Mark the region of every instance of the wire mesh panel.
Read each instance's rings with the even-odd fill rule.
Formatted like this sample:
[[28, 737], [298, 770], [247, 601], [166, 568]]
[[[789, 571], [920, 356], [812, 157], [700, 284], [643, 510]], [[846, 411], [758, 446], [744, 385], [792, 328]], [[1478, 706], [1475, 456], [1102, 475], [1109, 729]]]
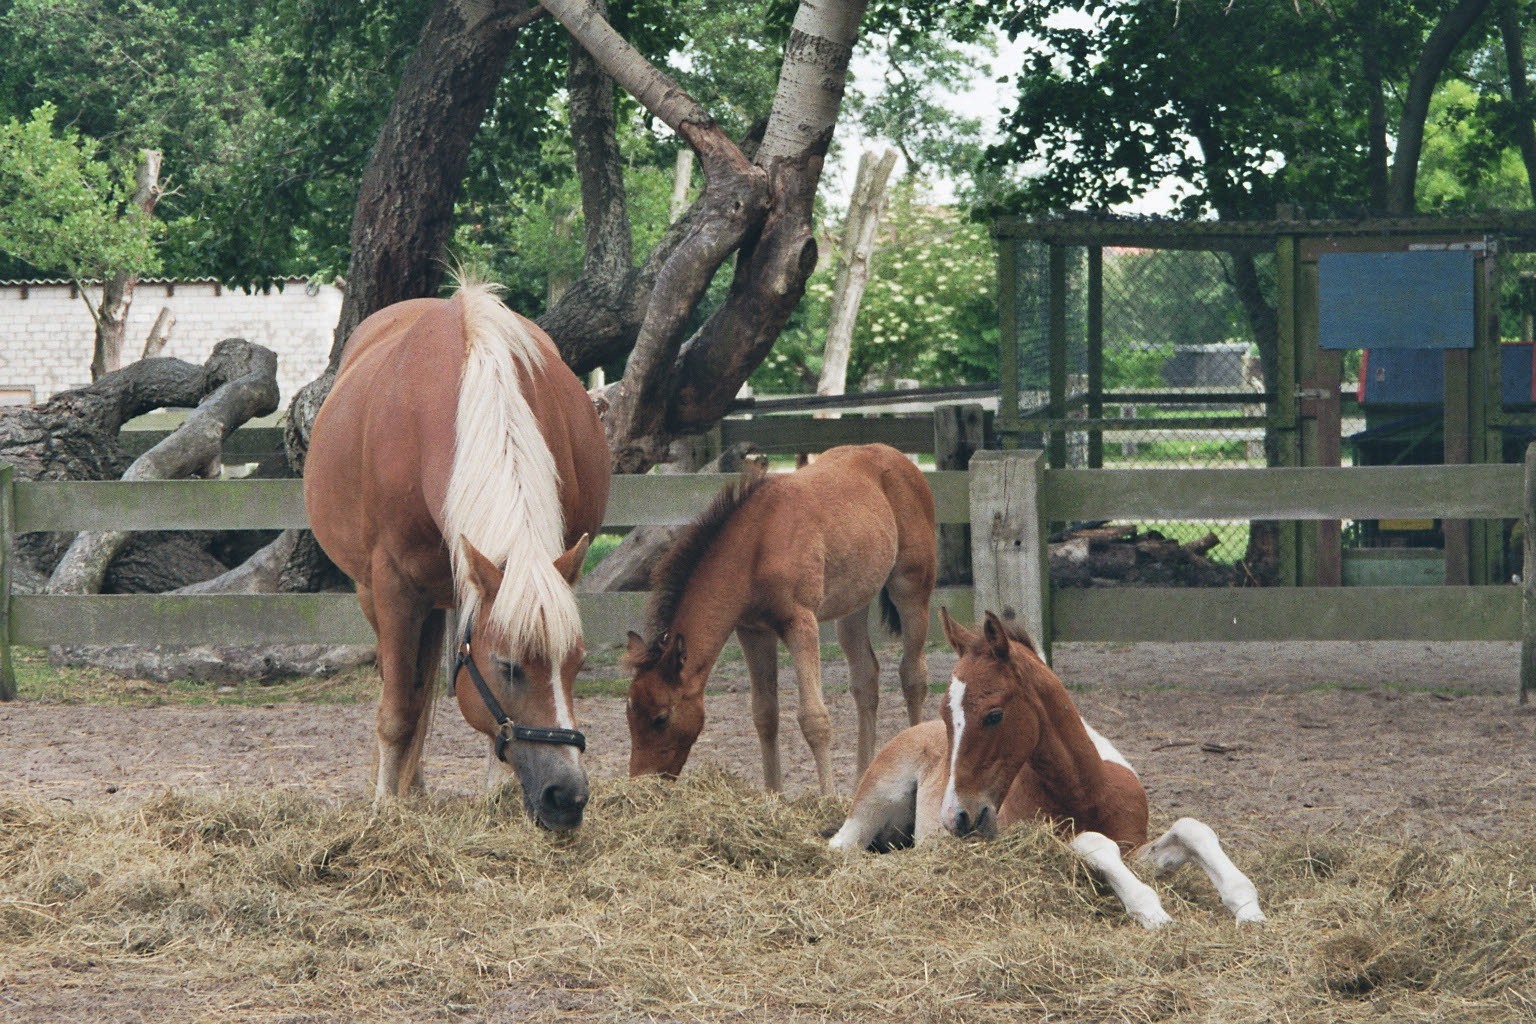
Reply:
[[[1263, 377], [1254, 323], [1263, 302], [1274, 308], [1274, 256], [1239, 256], [1218, 252], [1146, 248], [1106, 248], [1100, 257], [1101, 321], [1095, 326], [1091, 314], [1089, 249], [1028, 239], [1014, 239], [1020, 415], [1026, 427], [1020, 443], [1049, 448], [1052, 432], [1058, 440], [1053, 465], [1140, 468], [1264, 466]], [[1210, 520], [1136, 524], [1182, 542], [1216, 536], [1205, 556], [1229, 564], [1243, 557], [1247, 545], [1248, 523]], [[1096, 330], [1102, 354], [1102, 409], [1090, 403], [1090, 355]], [[1052, 403], [1052, 345], [1060, 362]], [[1053, 249], [1058, 289], [1052, 305]], [[1246, 280], [1251, 304], [1246, 306], [1239, 288]]]

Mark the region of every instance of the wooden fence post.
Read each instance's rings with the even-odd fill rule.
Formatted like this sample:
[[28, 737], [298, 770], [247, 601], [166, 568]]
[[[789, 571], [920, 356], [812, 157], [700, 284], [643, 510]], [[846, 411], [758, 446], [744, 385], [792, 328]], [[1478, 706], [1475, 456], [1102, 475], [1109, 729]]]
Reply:
[[978, 451], [970, 461], [970, 499], [974, 608], [978, 620], [988, 610], [1005, 615], [1011, 611], [1034, 639], [1044, 659], [1050, 663], [1051, 637], [1047, 528], [1048, 516], [1042, 505], [1045, 457], [1041, 451]]
[[1527, 704], [1531, 690], [1536, 689], [1536, 442], [1527, 447], [1523, 490], [1522, 537], [1523, 558], [1522, 571], [1522, 641], [1519, 704]]
[[[933, 413], [935, 464], [937, 470], [967, 470], [974, 453], [984, 448], [985, 412], [980, 404], [935, 405]], [[962, 585], [972, 582], [971, 569], [970, 526], [965, 524], [941, 524], [938, 529], [938, 584], [943, 585]]]
[[0, 463], [0, 701], [16, 700], [17, 687], [11, 655], [10, 630], [10, 612], [14, 531], [14, 493], [13, 466]]

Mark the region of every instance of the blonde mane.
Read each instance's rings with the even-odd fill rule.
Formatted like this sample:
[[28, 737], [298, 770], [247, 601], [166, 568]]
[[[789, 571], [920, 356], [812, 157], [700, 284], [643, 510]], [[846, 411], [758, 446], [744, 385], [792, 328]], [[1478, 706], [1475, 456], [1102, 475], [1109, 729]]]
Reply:
[[535, 378], [545, 358], [534, 336], [500, 300], [498, 287], [476, 281], [462, 281], [455, 297], [462, 303], [466, 348], [458, 395], [455, 450], [444, 508], [444, 519], [461, 617], [473, 617], [479, 603], [479, 593], [469, 580], [466, 540], [504, 571], [505, 577], [490, 611], [491, 626], [507, 640], [514, 654], [540, 656], [556, 666], [581, 640], [581, 621], [573, 592], [553, 564], [564, 550], [564, 528], [556, 464], [520, 385], [519, 371]]

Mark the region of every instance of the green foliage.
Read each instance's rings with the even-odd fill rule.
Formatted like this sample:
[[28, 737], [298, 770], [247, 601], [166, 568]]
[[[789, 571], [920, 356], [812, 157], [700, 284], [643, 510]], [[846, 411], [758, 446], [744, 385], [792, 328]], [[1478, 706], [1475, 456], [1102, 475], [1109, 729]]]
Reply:
[[[909, 179], [896, 187], [887, 210], [855, 329], [848, 373], [849, 390], [885, 384], [896, 378], [916, 378], [929, 385], [996, 379], [996, 253], [984, 227], [966, 220], [956, 208], [927, 205], [916, 184]], [[836, 269], [834, 260], [828, 258], [812, 278], [797, 316], [752, 379], [754, 387], [771, 392], [812, 390], [819, 375]], [[831, 253], [838, 247], [830, 240], [823, 251]]]
[[[1006, 140], [988, 155], [996, 167], [1025, 164], [1036, 174], [1005, 203], [1019, 210], [1103, 209], [1144, 197], [1170, 179], [1177, 183], [1168, 211], [1196, 217], [1220, 209], [1224, 216], [1270, 217], [1279, 202], [1301, 203], [1312, 213], [1369, 206], [1366, 116], [1373, 88], [1367, 53], [1379, 67], [1388, 125], [1396, 125], [1403, 93], [1428, 31], [1445, 6], [1428, 0], [1346, 0], [1331, 4], [1103, 4], [1090, 0], [1009, 0], [1008, 31], [1031, 41], [1019, 77], [1019, 106], [1005, 121]], [[1484, 18], [1469, 44], [1485, 35], [1491, 19]], [[1468, 63], [1464, 55], [1450, 73], [1464, 73]]]
[[95, 144], [69, 128], [57, 133], [53, 127], [57, 111], [50, 103], [38, 107], [27, 120], [0, 120], [0, 252], [23, 262], [42, 274], [62, 274], [74, 279], [98, 278], [122, 271], [149, 273], [160, 268], [155, 243], [160, 227], [130, 202], [134, 187], [131, 168], [95, 157]]

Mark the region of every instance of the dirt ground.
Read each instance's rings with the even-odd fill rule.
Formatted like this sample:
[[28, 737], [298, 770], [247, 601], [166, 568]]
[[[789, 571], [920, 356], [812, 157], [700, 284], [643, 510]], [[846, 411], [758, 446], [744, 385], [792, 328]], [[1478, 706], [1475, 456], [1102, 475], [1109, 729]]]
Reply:
[[[1342, 830], [1472, 841], [1517, 827], [1505, 815], [1536, 810], [1536, 706], [1517, 707], [1519, 646], [1490, 643], [1062, 645], [1055, 664], [1087, 720], [1111, 739], [1139, 770], [1152, 798], [1155, 822], [1194, 814], [1240, 843], [1283, 833]], [[253, 708], [129, 708], [21, 703], [0, 705], [0, 767], [11, 795], [77, 802], [133, 801], [174, 788], [275, 787], [313, 791], [344, 799], [364, 797], [372, 708], [288, 704]], [[751, 780], [760, 779], [760, 756], [740, 665], [721, 664], [707, 705], [709, 721], [690, 762], [721, 764]], [[429, 786], [436, 792], [472, 792], [484, 783], [484, 746], [445, 701], [429, 746]], [[596, 785], [627, 770], [628, 740], [621, 698], [580, 699], [576, 713], [589, 738], [588, 770]], [[836, 730], [835, 758], [841, 795], [851, 793], [853, 714], [842, 664], [827, 662], [825, 683]], [[814, 787], [814, 773], [795, 722], [792, 673], [781, 672], [786, 785], [790, 796]], [[881, 739], [906, 725], [890, 651], [882, 655]], [[931, 652], [931, 678], [946, 679], [953, 656]]]

